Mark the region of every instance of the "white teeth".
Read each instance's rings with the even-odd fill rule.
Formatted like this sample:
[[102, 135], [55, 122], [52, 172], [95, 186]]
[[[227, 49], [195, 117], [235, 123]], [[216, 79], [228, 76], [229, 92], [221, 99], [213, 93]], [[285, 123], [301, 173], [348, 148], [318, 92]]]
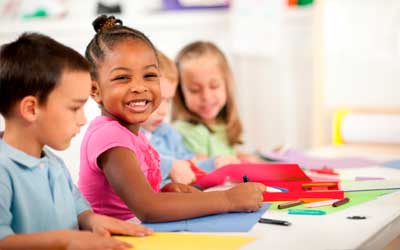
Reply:
[[134, 102], [130, 102], [129, 105], [130, 106], [134, 107], [141, 106], [145, 106], [146, 105], [146, 101], [132, 101]]

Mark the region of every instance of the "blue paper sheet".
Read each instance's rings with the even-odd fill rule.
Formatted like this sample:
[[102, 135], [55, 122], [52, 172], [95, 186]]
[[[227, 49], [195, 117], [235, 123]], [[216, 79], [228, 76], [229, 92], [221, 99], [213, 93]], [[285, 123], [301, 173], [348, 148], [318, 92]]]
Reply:
[[385, 162], [381, 165], [388, 167], [399, 169], [400, 169], [400, 160], [394, 160], [392, 161]]
[[250, 213], [229, 213], [213, 215], [196, 218], [185, 220], [171, 222], [161, 223], [144, 223], [143, 225], [151, 228], [157, 232], [175, 232], [179, 231], [200, 232], [246, 232], [250, 230], [257, 222], [269, 207], [271, 205], [268, 203], [264, 203], [263, 207], [258, 210], [258, 211]]

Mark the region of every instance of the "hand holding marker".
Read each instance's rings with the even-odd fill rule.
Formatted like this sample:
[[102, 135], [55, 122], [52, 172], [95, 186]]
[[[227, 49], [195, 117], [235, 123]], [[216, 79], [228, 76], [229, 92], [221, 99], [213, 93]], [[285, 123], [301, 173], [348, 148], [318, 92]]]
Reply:
[[[279, 220], [270, 219], [264, 218], [260, 218], [258, 222], [261, 223], [267, 224], [271, 224], [278, 225], [287, 226], [291, 225], [291, 223], [287, 221]], [[247, 175], [244, 175], [243, 178], [243, 182], [245, 183], [249, 181], [249, 179]]]

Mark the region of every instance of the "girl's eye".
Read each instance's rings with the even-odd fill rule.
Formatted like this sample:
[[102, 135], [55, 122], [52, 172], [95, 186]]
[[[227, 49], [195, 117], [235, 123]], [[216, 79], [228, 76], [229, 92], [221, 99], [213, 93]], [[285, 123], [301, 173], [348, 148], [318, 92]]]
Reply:
[[147, 73], [149, 74], [145, 74], [144, 78], [147, 79], [157, 79], [159, 77], [158, 74], [154, 73]]
[[200, 92], [200, 90], [198, 89], [188, 89], [190, 93], [191, 93], [195, 94]]
[[113, 81], [125, 81], [129, 80], [129, 77], [127, 76], [118, 76], [114, 78]]
[[74, 112], [77, 112], [80, 108], [80, 106], [76, 107], [71, 107], [70, 110]]
[[220, 86], [220, 84], [214, 84], [209, 87], [212, 89], [218, 89]]

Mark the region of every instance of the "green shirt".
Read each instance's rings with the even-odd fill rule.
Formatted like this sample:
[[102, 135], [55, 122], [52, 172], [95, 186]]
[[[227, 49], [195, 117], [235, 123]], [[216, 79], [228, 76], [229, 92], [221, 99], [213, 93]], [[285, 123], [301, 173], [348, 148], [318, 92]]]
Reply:
[[233, 147], [229, 144], [227, 136], [226, 128], [226, 124], [218, 124], [211, 127], [214, 132], [210, 132], [206, 126], [202, 124], [193, 124], [188, 122], [182, 121], [176, 121], [173, 125], [181, 134], [183, 138], [185, 144], [193, 153], [198, 154], [205, 154], [210, 157], [214, 156], [225, 155], [235, 155], [235, 151]]

